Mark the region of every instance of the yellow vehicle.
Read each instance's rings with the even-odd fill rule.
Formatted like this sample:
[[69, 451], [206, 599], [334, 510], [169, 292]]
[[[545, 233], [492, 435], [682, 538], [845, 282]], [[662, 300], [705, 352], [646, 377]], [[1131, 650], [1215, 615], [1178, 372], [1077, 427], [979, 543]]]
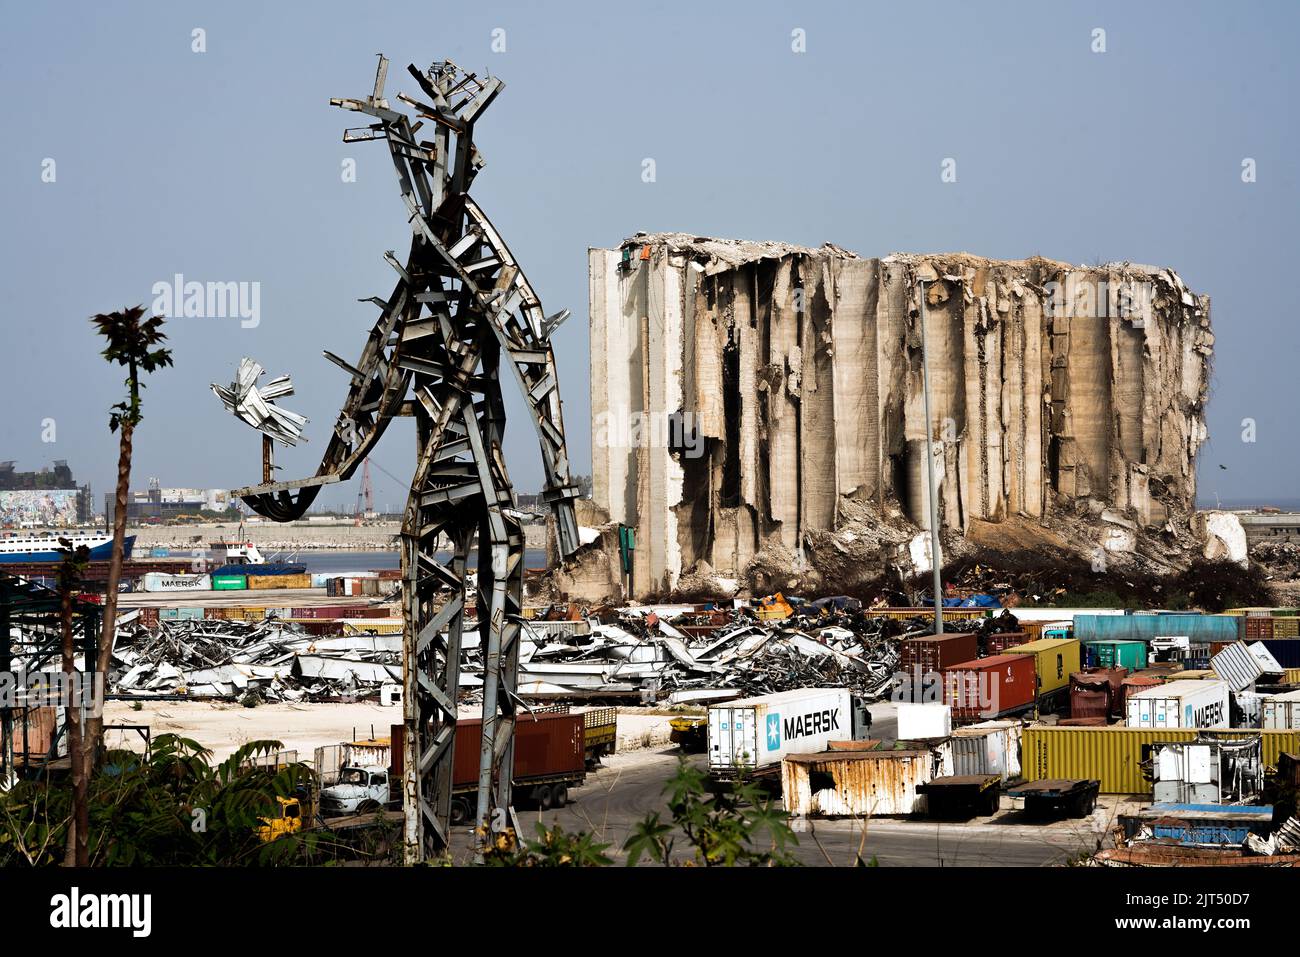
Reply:
[[679, 716], [670, 719], [670, 741], [679, 745], [683, 751], [696, 753], [705, 751], [707, 747], [707, 718], [695, 716]]
[[277, 797], [279, 816], [274, 818], [263, 817], [258, 819], [262, 822], [258, 829], [259, 837], [263, 842], [268, 843], [288, 834], [299, 832], [302, 828], [302, 817], [300, 800], [296, 798]]

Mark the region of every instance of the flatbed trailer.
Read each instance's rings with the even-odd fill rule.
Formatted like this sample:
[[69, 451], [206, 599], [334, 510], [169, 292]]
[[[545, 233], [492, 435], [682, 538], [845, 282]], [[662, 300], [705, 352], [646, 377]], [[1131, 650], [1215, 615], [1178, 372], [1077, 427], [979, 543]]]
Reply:
[[1045, 779], [1020, 784], [1008, 789], [1007, 794], [1013, 798], [1023, 798], [1025, 802], [1025, 812], [1028, 816], [1037, 818], [1054, 816], [1083, 817], [1093, 812], [1101, 781], [1090, 779]]
[[1001, 790], [1001, 777], [995, 774], [972, 774], [940, 777], [916, 786], [917, 792], [927, 795], [927, 816], [938, 818], [956, 818], [976, 816], [990, 816], [996, 813], [999, 807]]

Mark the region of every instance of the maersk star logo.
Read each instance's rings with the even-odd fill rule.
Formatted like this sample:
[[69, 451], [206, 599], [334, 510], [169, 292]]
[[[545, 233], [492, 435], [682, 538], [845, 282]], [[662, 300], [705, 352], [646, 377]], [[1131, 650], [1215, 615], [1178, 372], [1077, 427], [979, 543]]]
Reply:
[[776, 750], [780, 747], [781, 739], [781, 734], [780, 715], [776, 713], [767, 715], [767, 750]]

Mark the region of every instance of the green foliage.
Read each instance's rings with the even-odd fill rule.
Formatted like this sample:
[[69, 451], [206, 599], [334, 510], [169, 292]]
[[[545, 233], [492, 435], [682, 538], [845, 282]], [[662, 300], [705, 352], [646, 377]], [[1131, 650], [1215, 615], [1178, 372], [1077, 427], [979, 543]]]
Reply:
[[606, 866], [613, 862], [603, 853], [610, 845], [597, 843], [593, 835], [585, 832], [569, 833], [559, 824], [549, 829], [539, 821], [536, 825], [537, 839], [520, 842], [512, 828], [495, 835], [484, 851], [484, 864], [491, 866], [532, 867], [569, 867]]
[[[280, 750], [276, 741], [252, 741], [215, 766], [210, 763], [211, 752], [189, 739], [167, 733], [154, 739], [147, 755], [121, 750], [109, 751], [101, 768], [90, 781], [89, 863], [100, 866], [214, 866], [281, 865], [313, 862], [318, 842], [329, 835], [302, 831], [265, 843], [258, 832], [263, 820], [279, 817], [279, 797], [290, 798], [313, 779], [309, 766], [297, 763], [275, 770], [251, 766], [254, 758]], [[25, 780], [0, 797], [0, 866], [47, 866], [61, 862], [72, 807], [67, 787]]]
[[[787, 823], [788, 815], [752, 781], [740, 780], [727, 792], [708, 794], [704, 772], [682, 759], [665, 789], [669, 796], [671, 823], [661, 820], [658, 812], [647, 815], [634, 829], [624, 846], [631, 867], [643, 857], [663, 865], [682, 864], [702, 866], [790, 866], [798, 863], [786, 848], [799, 842]], [[673, 856], [679, 831], [693, 849], [691, 858], [679, 861]], [[757, 842], [765, 833], [769, 846], [761, 848]]]
[[134, 428], [141, 419], [140, 390], [145, 388], [139, 373], [151, 373], [163, 367], [172, 365], [171, 349], [161, 347], [167, 337], [162, 331], [163, 317], [150, 315], [146, 319], [145, 308], [141, 305], [115, 312], [95, 315], [90, 319], [107, 343], [101, 354], [107, 360], [126, 367], [129, 375], [125, 381], [128, 391], [127, 400], [112, 407], [110, 418], [110, 429], [115, 432], [124, 425]]

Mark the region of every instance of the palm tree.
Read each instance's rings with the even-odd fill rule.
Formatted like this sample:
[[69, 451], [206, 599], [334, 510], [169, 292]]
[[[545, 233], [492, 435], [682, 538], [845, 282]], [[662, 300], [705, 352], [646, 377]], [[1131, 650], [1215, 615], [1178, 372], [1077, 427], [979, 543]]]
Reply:
[[[117, 595], [122, 572], [134, 430], [142, 418], [140, 393], [145, 386], [141, 379], [141, 373], [151, 373], [172, 364], [171, 350], [160, 346], [167, 338], [162, 331], [163, 317], [154, 315], [146, 316], [144, 307], [140, 305], [116, 312], [94, 315], [91, 320], [108, 343], [101, 353], [107, 361], [126, 367], [127, 399], [111, 408], [110, 430], [120, 434], [118, 471], [113, 518], [113, 542], [103, 615], [102, 632], [97, 659], [97, 672], [107, 678], [116, 630]], [[85, 747], [92, 767], [98, 759], [103, 730], [103, 695], [96, 694], [85, 730]]]

